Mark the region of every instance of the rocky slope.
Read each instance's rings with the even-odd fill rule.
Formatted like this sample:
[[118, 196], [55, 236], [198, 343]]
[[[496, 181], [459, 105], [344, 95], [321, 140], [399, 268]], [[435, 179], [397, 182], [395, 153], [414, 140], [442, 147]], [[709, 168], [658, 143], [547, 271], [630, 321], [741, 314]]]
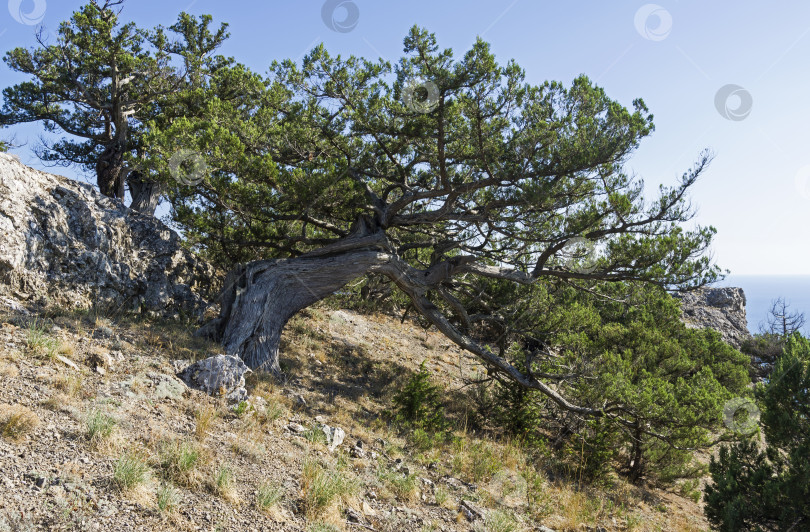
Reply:
[[215, 288], [213, 268], [196, 258], [182, 247], [179, 236], [159, 221], [130, 210], [120, 202], [103, 196], [91, 186], [30, 168], [11, 155], [0, 152], [0, 294], [5, 292], [21, 301], [54, 302], [66, 307], [87, 308], [93, 306], [163, 315], [192, 314], [202, 311], [208, 289]]
[[386, 420], [393, 396], [424, 359], [445, 388], [448, 408], [461, 420], [470, 404], [464, 381], [484, 371], [478, 362], [452, 345], [442, 335], [387, 315], [365, 316], [344, 310], [316, 307], [295, 318], [283, 335], [283, 364], [291, 379], [281, 387], [257, 374], [247, 374], [247, 403], [235, 404], [186, 387], [173, 375], [191, 360], [215, 354], [218, 347], [193, 336], [180, 324], [164, 320], [114, 319], [54, 309], [39, 315], [11, 310], [0, 305], [0, 515], [0, 531], [67, 530], [295, 531], [468, 532], [707, 530], [700, 506], [676, 489], [634, 486], [617, 477], [599, 488], [578, 488], [573, 481], [547, 476], [519, 444], [470, 433], [461, 424], [452, 441], [435, 441], [402, 429]]

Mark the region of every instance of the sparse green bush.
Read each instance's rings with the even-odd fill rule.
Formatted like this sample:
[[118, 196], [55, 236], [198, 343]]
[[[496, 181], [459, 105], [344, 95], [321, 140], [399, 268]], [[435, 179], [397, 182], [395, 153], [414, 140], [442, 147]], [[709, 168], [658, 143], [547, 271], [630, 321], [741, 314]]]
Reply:
[[473, 529], [476, 532], [516, 532], [521, 529], [519, 524], [512, 514], [507, 512], [498, 510], [490, 510], [487, 514], [483, 523], [477, 522]]
[[228, 496], [232, 493], [233, 479], [233, 470], [227, 464], [223, 464], [215, 472], [213, 480], [213, 486], [214, 492], [222, 496]]
[[382, 465], [378, 467], [377, 476], [379, 480], [383, 482], [386, 487], [399, 499], [407, 501], [414, 499], [418, 491], [417, 477], [413, 474], [406, 474], [402, 472], [389, 469]]
[[43, 320], [36, 318], [25, 322], [26, 329], [26, 346], [29, 351], [35, 355], [48, 357], [52, 359], [57, 355], [59, 347], [59, 341], [50, 336], [50, 331], [53, 325], [49, 320]]
[[193, 473], [200, 463], [201, 456], [200, 451], [194, 443], [187, 441], [171, 441], [162, 443], [159, 449], [158, 456], [161, 468], [166, 476], [175, 481], [184, 485], [189, 485], [194, 483]]
[[435, 489], [434, 495], [438, 506], [444, 506], [449, 499], [449, 494], [447, 490], [440, 486]]
[[234, 406], [232, 410], [237, 417], [241, 417], [250, 411], [251, 407], [250, 403], [246, 401], [241, 401], [236, 405]]
[[393, 399], [397, 420], [415, 427], [434, 432], [446, 430], [449, 424], [445, 416], [442, 401], [443, 392], [440, 387], [432, 382], [430, 374], [423, 360], [418, 371], [411, 376], [401, 391], [396, 394]]
[[309, 429], [302, 433], [302, 437], [308, 441], [312, 443], [316, 443], [324, 445], [328, 444], [326, 435], [323, 430], [319, 427], [315, 426], [311, 426]]
[[307, 532], [340, 532], [339, 528], [331, 524], [323, 522], [316, 522], [311, 524], [307, 528]]

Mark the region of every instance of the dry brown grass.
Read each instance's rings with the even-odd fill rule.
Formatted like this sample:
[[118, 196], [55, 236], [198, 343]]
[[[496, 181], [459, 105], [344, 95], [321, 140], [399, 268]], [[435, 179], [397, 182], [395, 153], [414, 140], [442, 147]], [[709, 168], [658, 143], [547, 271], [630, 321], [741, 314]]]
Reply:
[[14, 405], [0, 404], [0, 435], [8, 439], [15, 441], [20, 441], [37, 427], [40, 422], [39, 418], [33, 411], [26, 407], [21, 405]]
[[51, 384], [58, 390], [64, 393], [68, 398], [75, 399], [82, 397], [84, 384], [81, 374], [73, 373], [68, 374], [64, 373], [59, 373], [52, 379]]
[[204, 403], [196, 409], [194, 413], [195, 425], [195, 436], [198, 441], [204, 441], [219, 416], [218, 410], [214, 406], [209, 403]]

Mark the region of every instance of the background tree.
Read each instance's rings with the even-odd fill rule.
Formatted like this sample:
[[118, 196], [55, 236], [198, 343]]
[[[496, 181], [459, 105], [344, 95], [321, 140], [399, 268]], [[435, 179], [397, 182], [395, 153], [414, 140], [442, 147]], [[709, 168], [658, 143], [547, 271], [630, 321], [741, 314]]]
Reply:
[[780, 297], [772, 301], [767, 320], [767, 324], [764, 328], [763, 332], [778, 336], [784, 339], [786, 339], [794, 333], [801, 330], [805, 323], [805, 318], [803, 312], [790, 312], [790, 305], [784, 298]]
[[[49, 132], [61, 132], [69, 135], [54, 143], [43, 143], [37, 154], [44, 161], [66, 165], [74, 164], [86, 170], [95, 172], [100, 191], [107, 196], [124, 199], [125, 185], [133, 167], [127, 165], [127, 157], [137, 154], [143, 121], [157, 114], [164, 116], [171, 112], [170, 97], [182, 90], [189, 90], [201, 75], [200, 70], [210, 63], [210, 57], [227, 36], [225, 24], [213, 33], [208, 29], [212, 18], [204, 16], [197, 20], [184, 13], [170, 29], [179, 39], [173, 42], [161, 26], [151, 30], [140, 29], [133, 23], [120, 23], [119, 16], [123, 0], [107, 0], [102, 3], [92, 0], [59, 26], [54, 45], [46, 42], [41, 31], [37, 35], [39, 47], [31, 50], [17, 48], [8, 52], [4, 58], [10, 69], [33, 76], [31, 80], [3, 89], [4, 105], [0, 114], [0, 125], [42, 121]], [[142, 174], [134, 173], [129, 181], [133, 209], [153, 213], [160, 193]]]
[[[648, 203], [642, 199], [643, 185], [622, 171], [627, 158], [653, 128], [651, 115], [639, 99], [629, 111], [581, 76], [568, 89], [555, 81], [531, 87], [517, 64], [497, 65], [486, 43], [480, 40], [458, 61], [449, 50], [439, 51], [435, 37], [415, 27], [405, 40], [405, 56], [394, 68], [389, 63], [331, 57], [321, 45], [306, 57], [300, 67], [289, 61], [276, 65], [267, 88], [251, 100], [227, 101], [211, 95], [204, 118], [176, 121], [160, 131], [152, 128], [146, 141], [171, 153], [173, 139], [187, 136], [212, 170], [206, 180], [176, 199], [175, 218], [186, 232], [225, 266], [233, 259], [257, 261], [236, 265], [227, 277], [221, 315], [201, 331], [222, 341], [227, 352], [241, 356], [249, 366], [280, 374], [278, 347], [282, 327], [295, 312], [331, 294], [353, 279], [372, 272], [388, 278], [409, 300], [414, 310], [457, 344], [478, 356], [491, 371], [544, 394], [564, 409], [583, 415], [609, 416], [628, 424], [621, 405], [586, 407], [570, 402], [536, 369], [544, 345], [525, 352], [524, 372], [470, 335], [480, 328], [509, 329], [510, 316], [469, 310], [487, 305], [476, 294], [476, 280], [491, 279], [516, 287], [530, 287], [542, 279], [557, 279], [581, 290], [597, 291], [617, 281], [646, 282], [679, 289], [703, 285], [719, 275], [705, 253], [714, 228], [683, 229], [681, 223], [692, 218], [686, 195], [711, 157], [705, 153], [679, 184]], [[573, 240], [596, 243], [597, 259], [583, 257]], [[228, 254], [229, 246], [239, 250], [237, 257]]]
[[731, 532], [745, 530], [804, 530], [810, 528], [810, 342], [795, 332], [787, 340], [784, 352], [778, 361], [768, 383], [759, 385], [757, 390], [764, 436], [764, 450], [756, 437], [722, 448], [717, 458], [713, 458], [710, 465], [712, 480], [705, 488], [706, 516], [720, 530]]
[[790, 311], [790, 304], [780, 297], [772, 301], [767, 318], [767, 324], [760, 324], [760, 332], [745, 342], [741, 349], [751, 356], [751, 367], [750, 371], [753, 381], [763, 381], [768, 378], [773, 369], [774, 363], [782, 353], [787, 340], [793, 333], [801, 330], [805, 323], [804, 313]]

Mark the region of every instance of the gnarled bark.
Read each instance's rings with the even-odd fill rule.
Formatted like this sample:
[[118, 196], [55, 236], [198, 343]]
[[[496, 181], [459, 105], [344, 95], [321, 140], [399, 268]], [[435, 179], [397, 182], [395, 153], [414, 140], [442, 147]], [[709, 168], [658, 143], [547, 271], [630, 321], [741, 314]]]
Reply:
[[231, 272], [226, 282], [230, 283], [223, 297], [221, 317], [206, 326], [205, 333], [221, 341], [227, 353], [242, 358], [250, 368], [266, 370], [280, 377], [281, 373], [278, 358], [278, 348], [283, 327], [296, 312], [326, 297], [356, 278], [365, 274], [372, 266], [388, 261], [388, 255], [375, 251], [359, 251], [326, 257], [311, 257], [272, 261], [257, 261], [238, 268]]
[[114, 141], [105, 147], [104, 151], [100, 154], [96, 164], [97, 182], [99, 189], [103, 195], [113, 198], [123, 199], [125, 194], [125, 173], [126, 175], [124, 160], [125, 150], [122, 141]]
[[198, 334], [221, 342], [228, 354], [240, 357], [250, 368], [268, 371], [278, 376], [282, 375], [278, 359], [278, 348], [283, 327], [296, 312], [326, 297], [377, 266], [391, 260], [391, 256], [382, 251], [386, 246], [384, 233], [373, 229], [368, 220], [360, 219], [349, 236], [313, 252], [292, 259], [256, 261], [236, 267], [227, 276], [220, 303], [220, 316], [203, 327]]
[[153, 216], [160, 200], [161, 188], [159, 183], [152, 181], [144, 180], [142, 175], [138, 170], [133, 170], [127, 176], [126, 181], [129, 186], [132, 198], [132, 202], [129, 208], [148, 215]]

